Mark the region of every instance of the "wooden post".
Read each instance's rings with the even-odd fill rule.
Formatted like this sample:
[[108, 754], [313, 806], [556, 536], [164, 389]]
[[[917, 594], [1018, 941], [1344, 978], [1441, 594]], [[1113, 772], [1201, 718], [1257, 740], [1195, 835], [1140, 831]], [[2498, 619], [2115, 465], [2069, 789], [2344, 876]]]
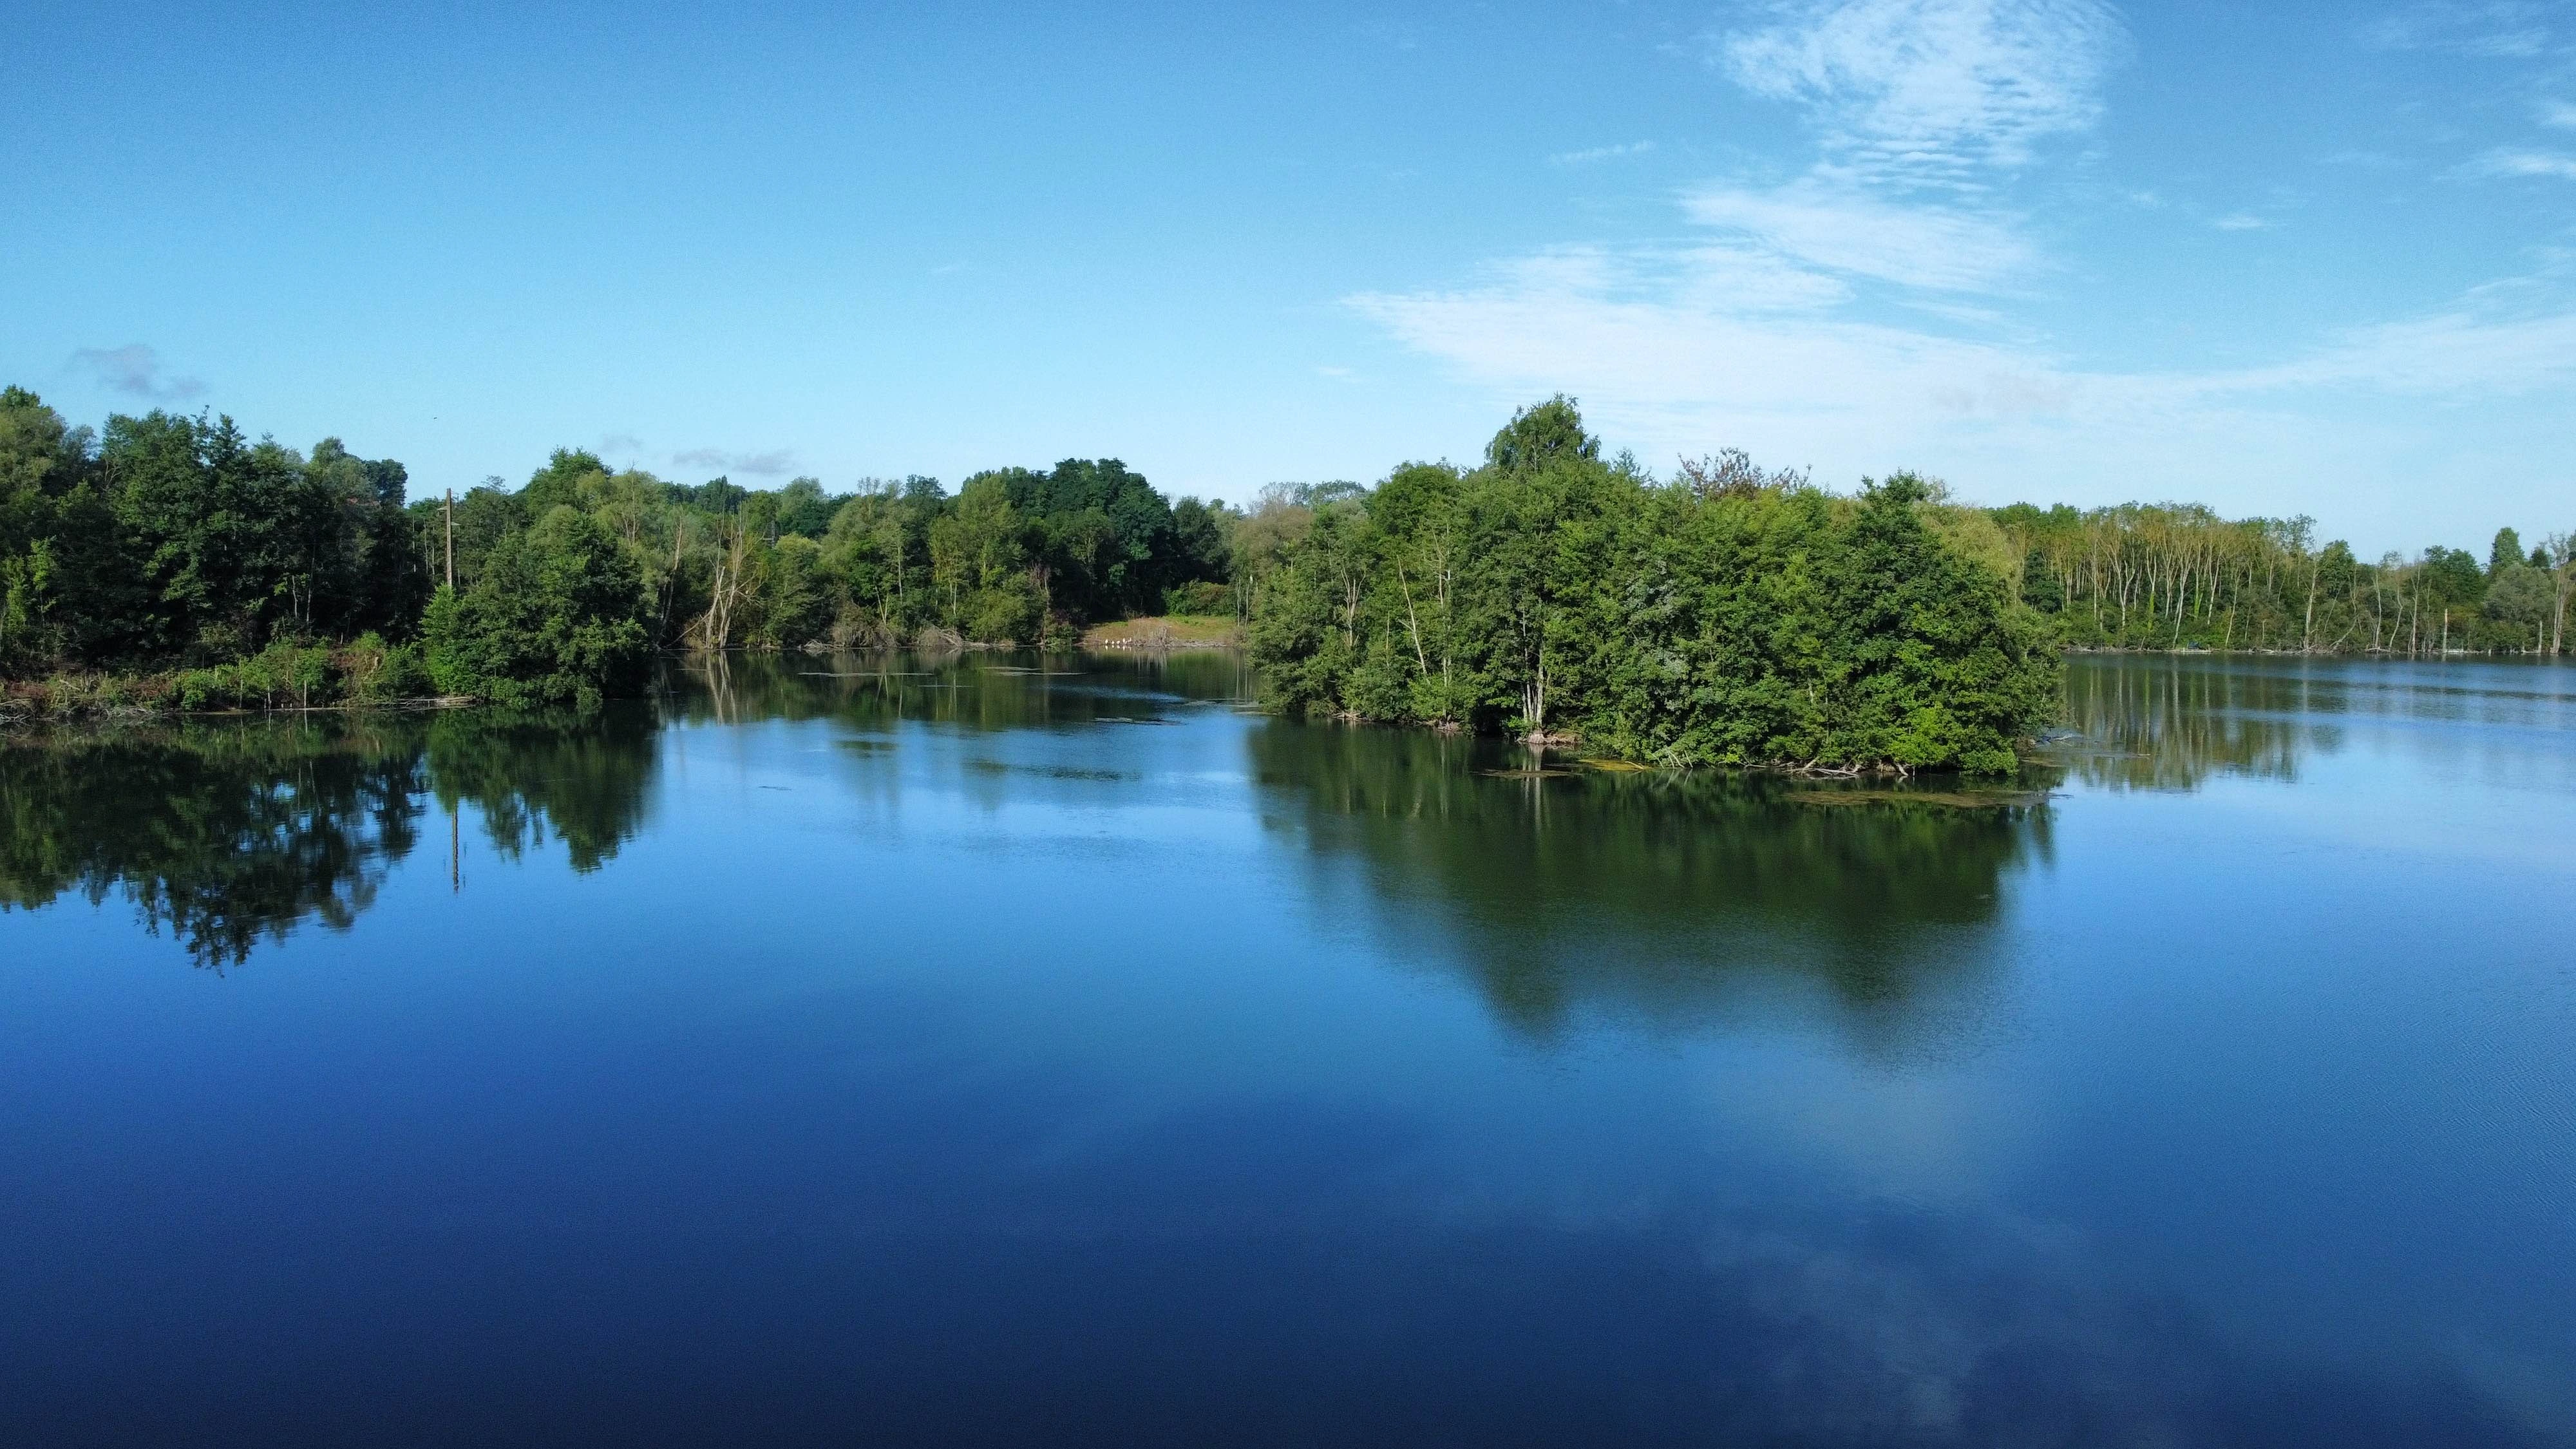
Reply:
[[445, 565], [446, 586], [452, 592], [455, 587], [455, 576], [453, 542], [453, 491], [450, 487], [446, 492], [444, 509]]

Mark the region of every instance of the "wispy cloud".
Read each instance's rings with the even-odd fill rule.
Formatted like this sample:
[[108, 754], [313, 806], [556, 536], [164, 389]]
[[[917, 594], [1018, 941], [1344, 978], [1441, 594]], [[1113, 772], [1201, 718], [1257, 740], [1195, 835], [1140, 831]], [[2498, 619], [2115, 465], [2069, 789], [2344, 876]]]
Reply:
[[2576, 312], [2554, 309], [2523, 313], [2502, 310], [2473, 295], [2455, 307], [2416, 318], [2352, 329], [2284, 364], [2163, 380], [2170, 390], [2201, 396], [2330, 388], [2358, 388], [2385, 395], [2444, 398], [2531, 394], [2576, 385]]
[[[2101, 118], [2103, 81], [2129, 45], [2114, 13], [2094, 0], [1783, 0], [1709, 45], [1716, 66], [1743, 88], [1802, 108], [1815, 149], [1803, 171], [1711, 179], [1674, 198], [1696, 239], [1650, 246], [1556, 246], [1489, 263], [1458, 282], [1348, 296], [1349, 308], [1502, 406], [1558, 390], [1578, 395], [1602, 432], [1650, 457], [1731, 444], [1813, 465], [1830, 480], [1906, 465], [1956, 472], [1989, 497], [2024, 492], [2097, 502], [2219, 487], [2235, 506], [2323, 512], [2324, 490], [2378, 489], [2392, 515], [2445, 486], [2486, 476], [2473, 449], [2426, 455], [2427, 434], [2455, 437], [2473, 412], [2482, 436], [2535, 437], [2555, 426], [2554, 400], [2576, 390], [2576, 266], [2470, 292], [2395, 319], [2284, 346], [2258, 365], [2125, 366], [2057, 344], [2021, 306], [2070, 273], [2050, 255], [2035, 210], [2064, 196], [2024, 182]], [[2576, 178], [2576, 157], [2542, 148], [2496, 152], [2477, 164], [2482, 174]], [[2168, 210], [2231, 234], [2278, 227], [2259, 210], [2198, 214], [2177, 200]], [[2153, 208], [2164, 199], [2096, 185], [2089, 194]], [[2407, 35], [2437, 36], [2426, 11]]]
[[177, 401], [196, 397], [205, 391], [204, 383], [193, 377], [167, 376], [153, 348], [137, 343], [111, 349], [87, 348], [73, 352], [69, 364], [72, 368], [90, 372], [99, 384], [119, 392], [158, 401]]
[[2499, 0], [2495, 3], [2424, 3], [2370, 22], [2362, 30], [2365, 43], [2388, 50], [2425, 50], [2494, 58], [2530, 58], [2544, 53], [2553, 41], [2544, 10], [2538, 5], [2512, 0]]
[[2478, 158], [2465, 168], [2467, 174], [2491, 177], [2540, 177], [2576, 179], [2576, 156], [2560, 153], [2526, 150], [2499, 150]]
[[599, 441], [599, 449], [604, 454], [616, 454], [631, 455], [641, 452], [644, 446], [642, 439], [630, 433], [618, 432], [603, 435]]
[[2092, 491], [2099, 502], [2205, 475], [2217, 458], [2238, 469], [2258, 459], [2286, 479], [2368, 468], [2357, 430], [2329, 419], [2374, 397], [2383, 421], [2422, 406], [2443, 412], [2576, 388], [2576, 311], [2559, 306], [2512, 313], [2474, 295], [2427, 315], [2341, 333], [2279, 363], [2247, 368], [2145, 372], [2082, 367], [2043, 340], [1966, 336], [1853, 319], [1834, 306], [1747, 307], [1730, 285], [1737, 258], [1708, 274], [1700, 251], [1610, 258], [1552, 255], [1496, 267], [1467, 288], [1351, 297], [1348, 304], [1393, 336], [1491, 393], [1496, 406], [1561, 389], [1582, 397], [1597, 427], [1651, 457], [1731, 443], [1816, 464], [1829, 479], [1899, 465], [1973, 467], [1981, 488]]
[[2006, 215], [1918, 201], [1891, 201], [1829, 173], [1817, 173], [1786, 186], [1760, 190], [1719, 184], [1684, 197], [1684, 213], [1702, 224], [1745, 237], [1786, 258], [1830, 271], [1939, 291], [1990, 291], [2039, 266], [2039, 256]]
[[2543, 125], [2561, 129], [2576, 129], [2576, 104], [2553, 100], [2543, 102], [2539, 108], [2539, 118]]
[[756, 476], [774, 476], [789, 473], [794, 468], [794, 452], [786, 449], [752, 452], [737, 452], [711, 448], [700, 448], [673, 453], [672, 462], [679, 466], [715, 470], [727, 474], [738, 472]]
[[2021, 289], [2050, 267], [2018, 214], [1997, 199], [2014, 174], [2036, 161], [2043, 141], [2089, 129], [2101, 115], [2100, 83], [2128, 46], [2120, 21], [2101, 0], [1783, 0], [1762, 10], [1762, 22], [1715, 36], [1711, 56], [1724, 74], [1750, 92], [1802, 107], [1820, 154], [1805, 174], [1787, 182], [1738, 180], [1704, 185], [1683, 197], [1684, 213], [1734, 246], [1764, 252], [1793, 267], [1932, 293], [2003, 293]]
[[1555, 154], [1549, 158], [1551, 164], [1562, 166], [1586, 164], [1649, 153], [1656, 149], [1656, 143], [1650, 139], [1637, 142], [1603, 146]]
[[[1351, 297], [1348, 303], [1398, 339], [1505, 393], [1575, 387], [1593, 398], [1604, 422], [1648, 444], [1813, 432], [1815, 424], [1910, 419], [1930, 434], [1959, 420], [2070, 415], [2092, 380], [2066, 373], [2054, 357], [1990, 340], [2003, 319], [1961, 299], [2015, 296], [2054, 270], [2018, 213], [1995, 198], [2049, 139], [2084, 131], [2099, 119], [2101, 80], [2128, 45], [2116, 15], [2099, 0], [1785, 0], [1764, 8], [1756, 24], [1715, 36], [1709, 53], [1721, 71], [1748, 91], [1801, 106], [1817, 139], [1818, 159], [1791, 181], [1716, 181], [1685, 191], [1678, 204], [1707, 240], [1662, 248], [1559, 247], [1493, 265], [1467, 287]], [[1899, 326], [1852, 316], [1863, 285], [1916, 319]]]
[[2126, 33], [2111, 7], [2096, 0], [1790, 0], [1772, 7], [1775, 23], [1719, 36], [1715, 56], [1731, 79], [1756, 94], [1808, 104], [1831, 158], [1874, 179], [1917, 184], [1975, 185], [1983, 168], [2016, 169], [2029, 163], [2042, 140], [2088, 129], [2101, 113], [2101, 79], [2126, 51]]

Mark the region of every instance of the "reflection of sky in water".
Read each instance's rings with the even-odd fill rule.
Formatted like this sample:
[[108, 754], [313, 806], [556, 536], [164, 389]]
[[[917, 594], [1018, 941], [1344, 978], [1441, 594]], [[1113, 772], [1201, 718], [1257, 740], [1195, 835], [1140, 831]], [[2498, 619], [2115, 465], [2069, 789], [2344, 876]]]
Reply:
[[[580, 1433], [1134, 1442], [2503, 1443], [2576, 1440], [2576, 1225], [2576, 977], [2567, 966], [2570, 670], [2078, 660], [2063, 793], [2043, 810], [1796, 806], [1758, 780], [1480, 777], [1502, 746], [1261, 722], [1225, 707], [1240, 678], [1215, 659], [1174, 664], [1152, 693], [1118, 660], [1077, 679], [919, 675], [814, 680], [740, 660], [623, 750], [456, 737], [426, 759], [458, 804], [467, 889], [452, 891], [439, 801], [346, 932], [302, 929], [223, 978], [180, 970], [112, 895], [1, 917], [0, 1144], [28, 1184], [0, 1206], [0, 1401], [48, 1425], [190, 1426], [201, 1443], [368, 1423], [426, 1443], [501, 1425]], [[498, 852], [481, 824], [532, 811], [588, 845]], [[530, 801], [494, 792], [525, 763]]]

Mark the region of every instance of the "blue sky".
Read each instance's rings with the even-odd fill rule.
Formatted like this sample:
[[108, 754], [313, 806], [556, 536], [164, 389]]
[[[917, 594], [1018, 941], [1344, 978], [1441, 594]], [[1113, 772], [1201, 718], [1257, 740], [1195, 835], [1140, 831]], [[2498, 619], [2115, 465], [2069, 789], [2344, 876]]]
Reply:
[[416, 490], [526, 474], [553, 445], [580, 445], [684, 481], [934, 473], [1118, 455], [1170, 492], [1245, 498], [1270, 479], [1377, 478], [1403, 458], [1471, 458], [1514, 403], [1569, 391], [1604, 437], [1654, 466], [1730, 444], [1837, 485], [1911, 466], [1982, 502], [2201, 499], [2232, 513], [2310, 514], [2367, 552], [2576, 527], [2576, 4], [2265, 5], [2028, 0], [1796, 0], [1750, 4], [804, 8], [732, 7], [23, 7], [0, 45], [11, 92], [0, 121], [14, 183], [0, 215], [0, 368], [82, 422], [156, 405], [214, 408], [301, 446], [329, 433], [411, 465]]

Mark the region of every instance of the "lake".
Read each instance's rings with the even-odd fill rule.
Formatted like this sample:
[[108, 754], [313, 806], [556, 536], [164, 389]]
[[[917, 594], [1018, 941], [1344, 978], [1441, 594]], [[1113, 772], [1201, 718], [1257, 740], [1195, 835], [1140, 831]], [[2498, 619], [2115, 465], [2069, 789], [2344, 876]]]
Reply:
[[462, 713], [186, 723], [17, 740], [0, 762], [0, 1441], [29, 1444], [2528, 1445], [2576, 1444], [2576, 668], [2503, 664], [2079, 657], [2045, 778], [2019, 793], [1594, 770], [1497, 742], [1262, 718], [1240, 660], [1211, 655], [725, 661], [673, 672], [660, 698], [588, 721]]

